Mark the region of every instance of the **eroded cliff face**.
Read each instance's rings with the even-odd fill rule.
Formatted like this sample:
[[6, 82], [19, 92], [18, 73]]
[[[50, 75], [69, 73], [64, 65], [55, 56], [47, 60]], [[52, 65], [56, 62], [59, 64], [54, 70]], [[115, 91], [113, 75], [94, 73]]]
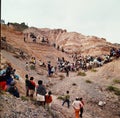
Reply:
[[[67, 30], [59, 29], [40, 28], [31, 27], [27, 29], [22, 32], [19, 32], [17, 31], [13, 28], [3, 25], [2, 24], [1, 31], [1, 36], [6, 36], [7, 40], [7, 42], [13, 46], [23, 50], [30, 55], [35, 53], [38, 52], [37, 50], [40, 50], [41, 47], [43, 50], [43, 46], [35, 45], [31, 43], [31, 44], [24, 43], [23, 38], [24, 40], [24, 34], [28, 33], [30, 35], [32, 32], [37, 38], [38, 45], [41, 41], [42, 37], [43, 37], [46, 39], [48, 39], [51, 47], [52, 47], [54, 43], [57, 46], [55, 46], [56, 48], [59, 47], [59, 50], [64, 50], [64, 52], [72, 54], [76, 52], [76, 53], [84, 55], [91, 55], [93, 56], [105, 54], [109, 54], [111, 48], [115, 47], [116, 48], [120, 48], [120, 45], [118, 44], [113, 44], [109, 42], [107, 42], [107, 40], [103, 38], [101, 38], [94, 36], [86, 36], [80, 33], [74, 32], [67, 32]], [[32, 40], [29, 35], [28, 42], [32, 42]], [[33, 53], [33, 49], [36, 49], [36, 51], [34, 52]], [[38, 54], [34, 56], [36, 56], [36, 57], [40, 57], [39, 56]], [[59, 52], [58, 55], [59, 57]], [[29, 45], [31, 46], [28, 46]]]
[[24, 33], [31, 33], [31, 32], [35, 34], [36, 36], [42, 38], [40, 37], [44, 37], [48, 39], [50, 43], [51, 44], [55, 43], [57, 48], [57, 46], [59, 46], [61, 50], [63, 48], [65, 52], [70, 53], [75, 53], [73, 52], [82, 53], [84, 55], [90, 55], [88, 54], [93, 55], [109, 54], [109, 52], [110, 48], [114, 47], [118, 48], [119, 46], [120, 45], [115, 45], [109, 42], [107, 42], [105, 38], [101, 38], [94, 36], [86, 36], [80, 33], [74, 32], [67, 32], [67, 30], [57, 29], [39, 28], [35, 28], [31, 27], [31, 28], [25, 30]]

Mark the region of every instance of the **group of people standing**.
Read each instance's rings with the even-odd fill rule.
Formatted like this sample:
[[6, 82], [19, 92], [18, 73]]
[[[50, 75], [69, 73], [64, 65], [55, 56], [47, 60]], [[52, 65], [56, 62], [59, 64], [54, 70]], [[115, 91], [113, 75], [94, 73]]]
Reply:
[[40, 105], [44, 106], [45, 108], [45, 105], [47, 109], [49, 109], [51, 105], [52, 99], [52, 95], [51, 97], [52, 92], [50, 91], [47, 93], [45, 86], [43, 85], [43, 81], [42, 80], [38, 80], [38, 84], [35, 83], [34, 78], [35, 77], [30, 77], [30, 80], [28, 74], [26, 74], [25, 77], [26, 92], [26, 96], [28, 96], [32, 99], [34, 97], [34, 93], [36, 96], [37, 104]]

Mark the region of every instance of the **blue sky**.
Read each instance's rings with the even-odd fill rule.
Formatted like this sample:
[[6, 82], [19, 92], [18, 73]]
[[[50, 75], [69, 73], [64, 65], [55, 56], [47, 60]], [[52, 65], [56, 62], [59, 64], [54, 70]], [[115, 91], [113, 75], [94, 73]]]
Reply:
[[102, 38], [102, 37], [107, 39], [107, 41], [114, 43], [120, 43], [120, 0], [2, 0], [1, 3], [2, 3], [1, 8], [1, 18], [5, 20], [6, 24], [8, 22], [17, 22], [19, 23], [24, 22], [30, 26], [32, 26], [40, 28], [50, 28], [54, 29], [58, 28], [67, 29], [67, 31], [71, 32], [72, 31], [81, 33], [85, 35], [96, 36]]

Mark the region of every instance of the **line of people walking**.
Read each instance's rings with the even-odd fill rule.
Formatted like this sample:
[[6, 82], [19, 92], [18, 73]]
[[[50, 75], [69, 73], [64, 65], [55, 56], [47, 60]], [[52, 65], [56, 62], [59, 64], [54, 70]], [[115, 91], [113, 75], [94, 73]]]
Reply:
[[26, 92], [26, 96], [29, 97], [31, 98], [29, 99], [33, 99], [34, 95], [36, 96], [36, 101], [37, 105], [40, 105], [44, 107], [48, 110], [52, 109], [51, 108], [52, 96], [52, 92], [50, 91], [47, 92], [45, 86], [43, 85], [43, 81], [42, 80], [38, 80], [38, 81], [37, 85], [34, 80], [34, 77], [30, 77], [30, 80], [28, 74], [25, 75], [25, 80]]

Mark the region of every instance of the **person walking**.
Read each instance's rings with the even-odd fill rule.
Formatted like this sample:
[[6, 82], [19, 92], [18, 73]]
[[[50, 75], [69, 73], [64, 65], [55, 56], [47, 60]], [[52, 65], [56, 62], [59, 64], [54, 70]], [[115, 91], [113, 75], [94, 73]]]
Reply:
[[78, 97], [75, 97], [77, 98], [73, 101], [72, 105], [74, 109], [75, 113], [75, 118], [79, 118], [80, 106], [80, 102]]
[[50, 91], [49, 90], [48, 94], [45, 95], [45, 106], [48, 111], [51, 111], [51, 103], [53, 99], [52, 98], [52, 94], [51, 96], [52, 92]]
[[69, 91], [66, 91], [65, 99], [64, 100], [62, 104], [63, 107], [66, 102], [69, 109], [70, 105], [70, 98]]
[[82, 118], [83, 110], [84, 112], [83, 105], [84, 107], [84, 102], [82, 98], [80, 98], [80, 118]]

